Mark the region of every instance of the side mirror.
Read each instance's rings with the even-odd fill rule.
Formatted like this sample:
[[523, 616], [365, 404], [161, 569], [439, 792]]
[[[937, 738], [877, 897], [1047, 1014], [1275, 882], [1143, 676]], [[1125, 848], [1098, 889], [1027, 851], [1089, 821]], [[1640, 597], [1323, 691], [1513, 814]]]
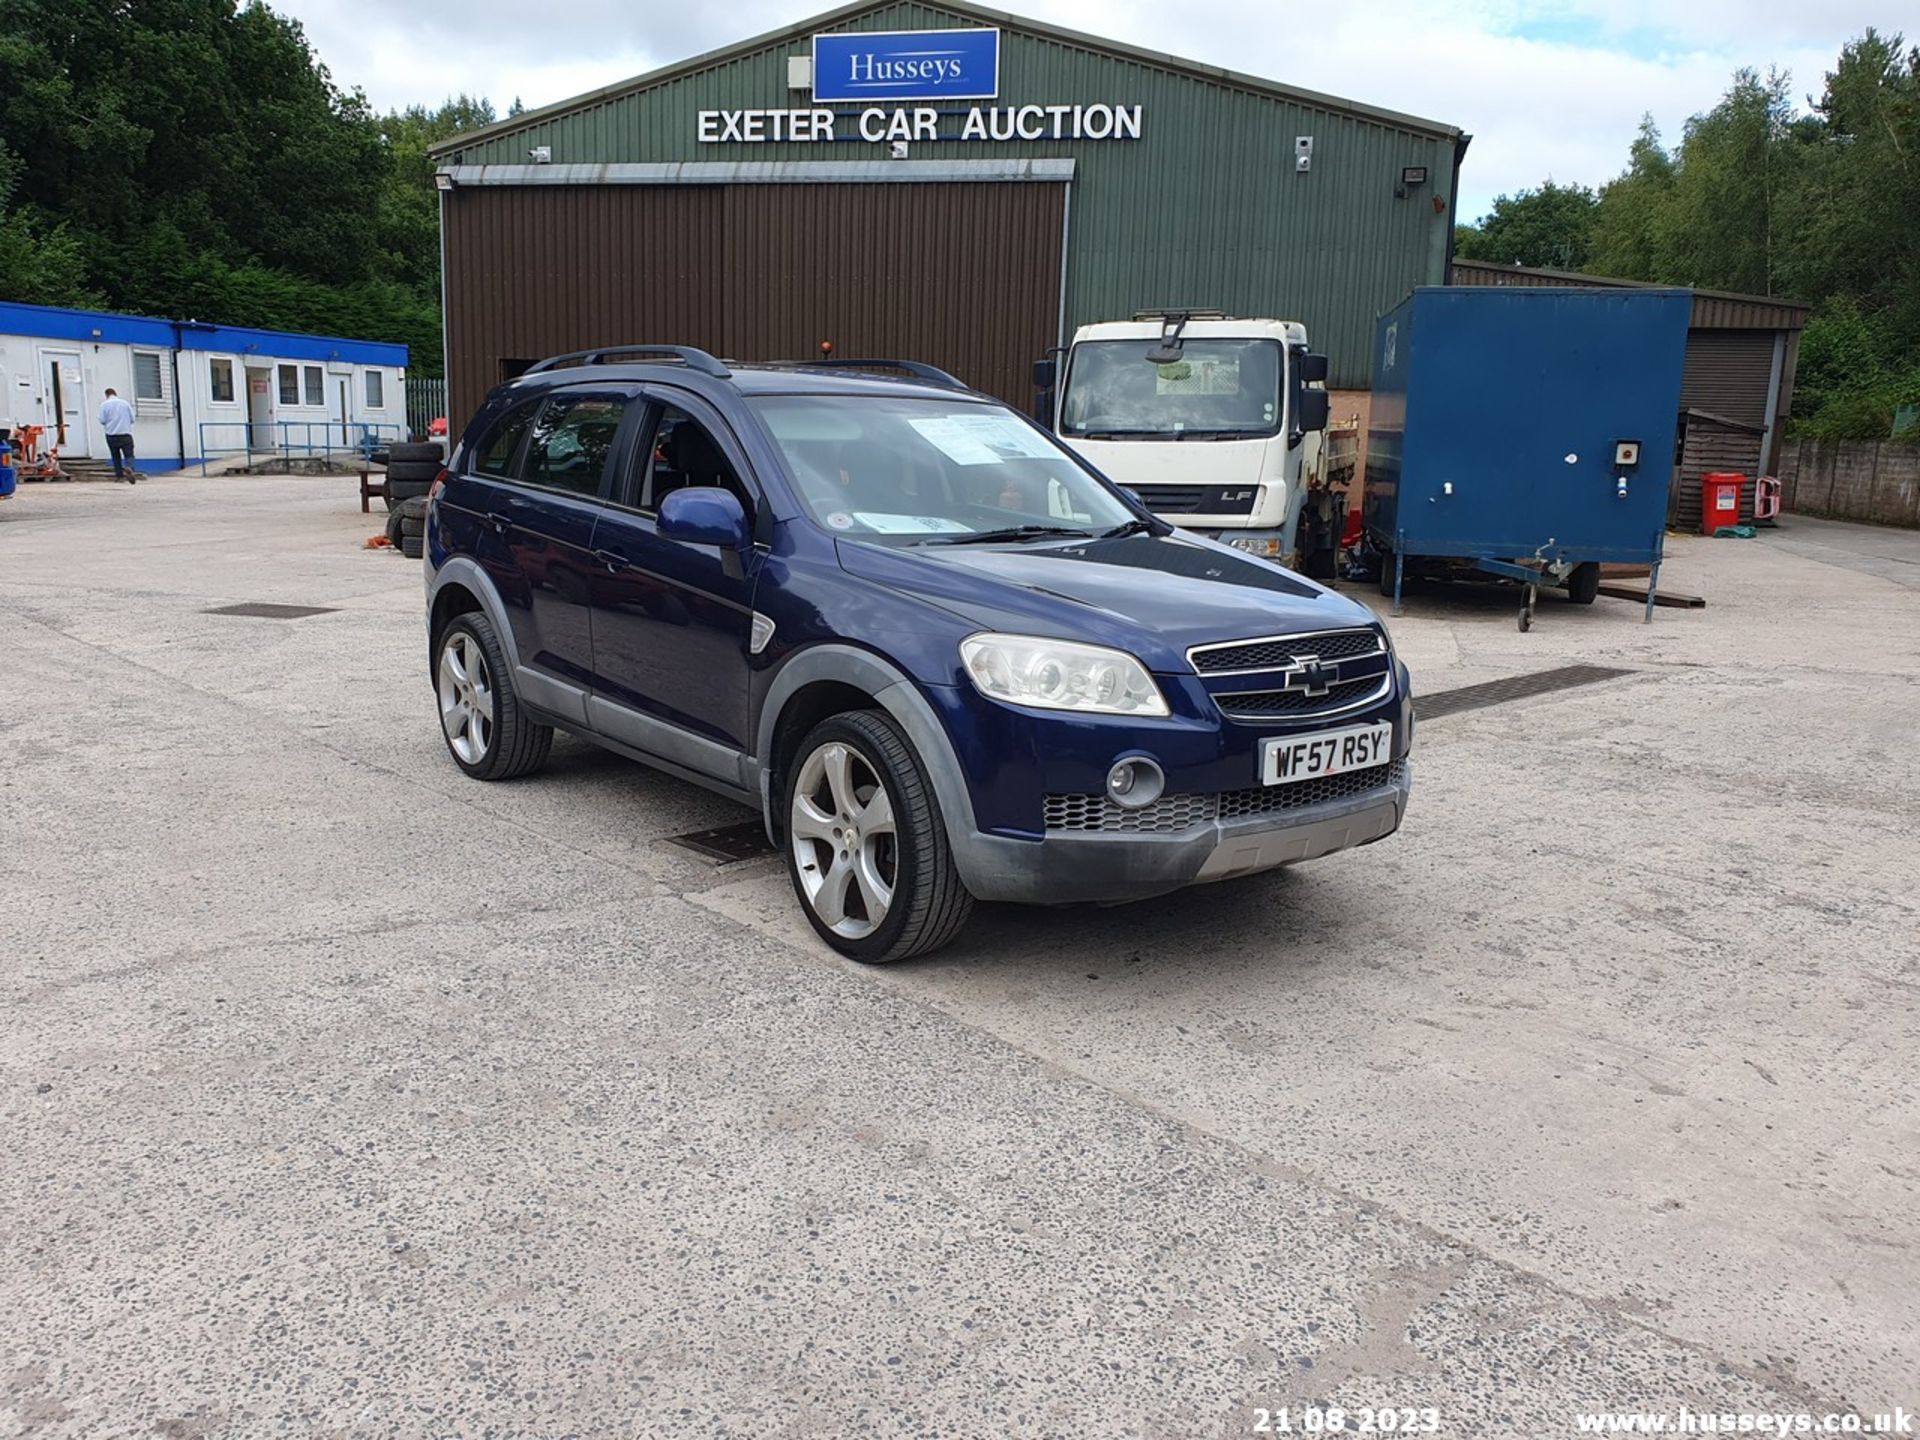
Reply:
[[1047, 391], [1053, 389], [1056, 383], [1057, 367], [1056, 361], [1051, 358], [1045, 358], [1032, 363], [1032, 383], [1034, 390]]
[[658, 517], [658, 531], [662, 538], [688, 544], [712, 545], [735, 551], [744, 548], [748, 541], [747, 519], [739, 499], [729, 490], [718, 487], [689, 487], [671, 491], [661, 502]]
[[1326, 383], [1329, 371], [1328, 357], [1324, 354], [1308, 352], [1297, 352], [1295, 360], [1295, 367], [1298, 380], [1303, 384], [1309, 385]]
[[1297, 409], [1295, 429], [1299, 431], [1322, 431], [1327, 428], [1330, 418], [1330, 395], [1326, 390], [1307, 389], [1296, 392], [1296, 405]]

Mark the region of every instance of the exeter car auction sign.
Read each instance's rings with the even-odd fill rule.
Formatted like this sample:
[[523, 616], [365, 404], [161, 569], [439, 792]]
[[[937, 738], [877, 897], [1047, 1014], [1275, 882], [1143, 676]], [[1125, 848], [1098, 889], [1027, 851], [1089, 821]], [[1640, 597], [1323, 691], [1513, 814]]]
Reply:
[[[996, 28], [815, 35], [811, 107], [697, 111], [697, 138], [700, 143], [787, 143], [980, 141], [1137, 140], [1141, 134], [1143, 106], [1100, 103], [973, 106], [963, 111], [931, 104], [885, 106], [869, 102], [906, 100], [928, 102], [999, 98], [999, 32]], [[855, 114], [824, 107], [862, 103]], [[957, 126], [942, 121], [955, 116]]]

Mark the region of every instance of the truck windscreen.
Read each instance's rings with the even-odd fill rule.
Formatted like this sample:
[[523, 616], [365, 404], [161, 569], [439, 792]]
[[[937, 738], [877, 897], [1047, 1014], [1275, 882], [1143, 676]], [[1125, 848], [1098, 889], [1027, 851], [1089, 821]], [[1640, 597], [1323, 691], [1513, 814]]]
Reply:
[[1160, 341], [1146, 338], [1136, 340], [1086, 341], [1073, 347], [1059, 425], [1063, 434], [1086, 439], [1119, 438], [1177, 440], [1239, 438], [1276, 434], [1281, 422], [1282, 353], [1279, 341], [1268, 339], [1186, 339], [1179, 360], [1156, 364], [1145, 357]]

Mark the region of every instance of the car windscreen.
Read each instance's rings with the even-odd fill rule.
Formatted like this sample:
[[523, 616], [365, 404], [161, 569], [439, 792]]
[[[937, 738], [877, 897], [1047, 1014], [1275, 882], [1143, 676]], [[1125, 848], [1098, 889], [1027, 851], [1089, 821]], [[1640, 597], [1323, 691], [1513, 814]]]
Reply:
[[1061, 413], [1061, 432], [1081, 438], [1198, 439], [1236, 438], [1277, 433], [1281, 418], [1282, 353], [1279, 341], [1268, 339], [1187, 339], [1178, 360], [1158, 364], [1146, 357], [1161, 341], [1144, 339], [1082, 342], [1073, 348]]
[[809, 515], [828, 530], [896, 544], [959, 543], [972, 536], [1078, 533], [1097, 534], [1135, 520], [1135, 514], [1046, 433], [1000, 405], [942, 399], [835, 394], [760, 396], [749, 402], [780, 450]]

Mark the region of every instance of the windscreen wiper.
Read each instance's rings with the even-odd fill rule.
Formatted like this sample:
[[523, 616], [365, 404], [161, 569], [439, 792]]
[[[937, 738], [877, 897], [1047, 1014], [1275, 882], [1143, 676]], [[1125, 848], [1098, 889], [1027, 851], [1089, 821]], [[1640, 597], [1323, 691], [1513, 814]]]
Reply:
[[1154, 523], [1140, 518], [1134, 518], [1101, 532], [1097, 538], [1105, 539], [1118, 538], [1137, 533], [1154, 531]]
[[931, 537], [918, 543], [952, 545], [1015, 541], [1056, 536], [1090, 537], [1092, 533], [1084, 529], [1043, 525], [1022, 525], [1013, 527], [956, 535]]

